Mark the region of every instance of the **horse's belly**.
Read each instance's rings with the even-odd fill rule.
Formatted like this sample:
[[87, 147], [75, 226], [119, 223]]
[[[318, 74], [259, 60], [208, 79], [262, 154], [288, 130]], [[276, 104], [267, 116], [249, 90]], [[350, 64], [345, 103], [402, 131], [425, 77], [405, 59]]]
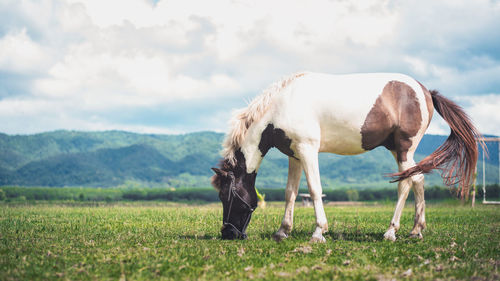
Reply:
[[320, 152], [326, 152], [344, 155], [350, 155], [359, 154], [365, 152], [361, 145], [361, 136], [360, 132], [358, 128], [354, 126], [350, 126], [347, 124], [331, 124], [327, 127], [322, 127], [321, 130]]

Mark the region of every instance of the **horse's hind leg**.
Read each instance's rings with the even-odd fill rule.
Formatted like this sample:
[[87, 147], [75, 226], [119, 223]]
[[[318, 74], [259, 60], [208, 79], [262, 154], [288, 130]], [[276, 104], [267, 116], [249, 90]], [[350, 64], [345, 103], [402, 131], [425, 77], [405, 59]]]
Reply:
[[[399, 182], [398, 187], [398, 201], [396, 205], [396, 209], [390, 225], [383, 238], [393, 241], [397, 240], [395, 234], [400, 227], [400, 219], [410, 188], [413, 187], [415, 198], [415, 211], [414, 226], [410, 234], [411, 237], [418, 238], [423, 238], [421, 231], [426, 227], [425, 216], [424, 184], [424, 177], [422, 174], [418, 174]], [[405, 170], [404, 165], [400, 165], [400, 171]], [[414, 165], [414, 161], [411, 161], [412, 165], [407, 166], [408, 168]]]
[[[412, 178], [408, 178], [403, 180], [398, 183], [398, 202], [397, 200], [395, 211], [388, 230], [384, 233], [384, 238], [388, 240], [395, 241], [396, 239], [396, 233], [400, 227], [400, 220], [403, 209], [410, 190], [412, 186]], [[406, 161], [398, 163], [399, 171], [403, 171], [415, 165], [413, 159], [409, 159]]]
[[424, 176], [421, 174], [412, 176], [413, 186], [415, 198], [415, 214], [414, 225], [413, 229], [410, 233], [410, 236], [416, 238], [423, 238], [421, 231], [426, 227], [425, 216], [425, 211], [424, 188]]
[[296, 197], [297, 196], [302, 172], [302, 167], [300, 161], [292, 157], [289, 157], [289, 163], [288, 180], [285, 192], [285, 210], [280, 229], [273, 235], [274, 240], [278, 242], [288, 237], [292, 229], [293, 225], [293, 221], [294, 205]]

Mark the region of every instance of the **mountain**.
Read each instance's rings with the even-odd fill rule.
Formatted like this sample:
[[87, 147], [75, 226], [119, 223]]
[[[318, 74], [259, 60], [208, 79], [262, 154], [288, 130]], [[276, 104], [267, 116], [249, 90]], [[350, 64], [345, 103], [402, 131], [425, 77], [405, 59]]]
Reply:
[[[119, 131], [91, 132], [62, 131], [29, 135], [12, 135], [0, 134], [0, 185], [41, 186], [98, 186], [103, 187], [136, 184], [147, 186], [210, 186], [211, 168], [218, 163], [223, 134], [212, 132], [200, 132], [181, 135], [167, 135], [141, 134]], [[354, 156], [344, 156], [329, 154], [320, 154], [320, 166], [323, 186], [327, 188], [350, 187], [377, 187], [389, 185], [389, 179], [383, 175], [397, 171], [397, 166], [391, 154], [383, 148], [378, 148], [370, 152]], [[270, 187], [285, 187], [288, 168], [288, 158], [273, 148], [264, 159], [257, 178], [257, 186]], [[447, 136], [425, 135], [415, 155], [417, 161], [432, 152], [445, 140]], [[438, 173], [427, 177], [427, 183], [442, 184]], [[303, 175], [302, 180], [305, 187], [305, 180]]]
[[4, 134], [0, 134], [0, 185], [45, 186], [112, 186], [121, 185], [128, 182], [136, 182], [148, 185], [199, 185], [208, 186], [210, 177], [212, 172], [209, 168], [217, 163], [219, 156], [220, 144], [223, 138], [223, 134], [211, 132], [201, 132], [182, 135], [162, 135], [140, 134], [118, 131], [94, 132], [57, 131], [32, 135], [19, 135], [11, 136]]
[[[49, 186], [72, 185], [116, 185], [121, 183], [125, 179], [137, 180], [149, 182], [160, 182], [167, 178], [175, 175], [178, 170], [176, 163], [168, 159], [162, 155], [155, 149], [147, 145], [135, 144], [130, 146], [114, 149], [100, 149], [94, 152], [84, 153], [64, 154], [52, 157], [45, 160], [33, 161], [22, 167], [16, 171], [16, 177], [14, 181], [15, 185], [36, 185]], [[36, 179], [31, 175], [37, 175]]]
[[0, 167], [12, 169], [17, 169], [33, 161], [46, 159], [54, 156], [71, 154], [92, 152], [102, 149], [116, 149], [137, 144], [143, 144], [151, 147], [157, 150], [167, 158], [176, 161], [180, 160], [184, 157], [191, 154], [202, 154], [212, 157], [218, 157], [218, 148], [223, 138], [222, 134], [211, 132], [200, 132], [182, 135], [168, 135], [138, 134], [120, 131], [90, 132], [64, 131], [53, 132], [30, 135], [17, 135], [11, 136], [4, 134], [0, 134]]

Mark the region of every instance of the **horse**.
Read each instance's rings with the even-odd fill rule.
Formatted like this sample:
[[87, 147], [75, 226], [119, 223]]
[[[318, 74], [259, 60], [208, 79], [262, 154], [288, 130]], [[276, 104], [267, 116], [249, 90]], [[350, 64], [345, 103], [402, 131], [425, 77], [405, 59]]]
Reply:
[[[382, 145], [391, 152], [398, 166], [398, 172], [390, 174], [394, 182], [398, 182], [398, 197], [394, 213], [387, 230], [383, 235], [384, 239], [395, 241], [397, 232], [400, 227], [400, 217], [410, 189], [414, 189], [415, 201], [414, 226], [410, 233], [411, 237], [422, 238], [422, 231], [425, 227], [424, 175], [435, 169], [441, 170], [445, 184], [449, 186], [457, 184], [462, 197], [468, 193], [468, 188], [473, 176], [478, 154], [477, 140], [481, 135], [462, 108], [435, 90], [427, 90], [420, 82], [404, 74], [392, 73], [371, 73], [336, 75], [308, 72], [301, 72], [288, 76], [273, 84], [250, 102], [246, 108], [234, 112], [229, 130], [223, 142], [222, 159], [217, 168], [211, 168], [215, 173], [211, 179], [212, 185], [218, 192], [223, 205], [223, 225], [221, 231], [222, 239], [247, 239], [246, 230], [257, 204], [255, 181], [261, 161], [268, 151], [275, 147], [289, 158], [288, 178], [285, 191], [285, 210], [281, 225], [273, 237], [278, 242], [288, 237], [292, 231], [294, 206], [303, 169], [315, 211], [316, 225], [310, 242], [325, 242], [324, 233], [328, 231], [328, 223], [323, 206], [318, 157], [318, 153], [326, 152], [344, 155], [362, 154]], [[434, 109], [440, 114], [450, 127], [450, 135], [441, 146], [418, 163], [414, 161], [415, 151], [431, 121]]]

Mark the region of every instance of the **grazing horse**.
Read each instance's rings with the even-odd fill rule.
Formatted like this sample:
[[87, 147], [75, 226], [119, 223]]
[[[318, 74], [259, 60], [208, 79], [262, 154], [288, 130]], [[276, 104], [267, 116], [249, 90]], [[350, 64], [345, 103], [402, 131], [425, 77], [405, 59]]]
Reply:
[[[436, 91], [429, 91], [415, 79], [402, 74], [387, 73], [334, 75], [305, 72], [292, 75], [272, 85], [250, 103], [247, 108], [237, 111], [233, 118], [231, 127], [223, 143], [223, 159], [217, 168], [212, 168], [216, 174], [212, 178], [212, 184], [219, 193], [219, 197], [223, 204], [223, 226], [221, 231], [223, 239], [246, 238], [245, 232], [257, 203], [255, 181], [261, 161], [271, 147], [275, 147], [289, 157], [288, 179], [285, 192], [286, 204], [281, 226], [273, 236], [277, 242], [289, 236], [292, 229], [294, 205], [302, 172], [304, 170], [316, 217], [316, 227], [310, 240], [314, 242], [325, 242], [323, 235], [328, 229], [327, 220], [323, 206], [318, 157], [318, 152], [328, 152], [343, 155], [355, 155], [383, 146], [392, 152], [400, 171], [391, 175], [398, 184], [398, 198], [393, 217], [383, 238], [396, 241], [396, 233], [400, 226], [400, 217], [410, 189], [413, 188], [415, 196], [415, 218], [411, 236], [422, 238], [421, 232], [425, 227], [424, 174], [439, 168], [447, 185], [459, 184], [462, 197], [467, 193], [477, 159], [478, 150], [476, 140], [480, 135], [462, 109]], [[431, 120], [435, 108], [452, 129], [450, 135], [444, 144], [417, 164], [414, 160], [414, 153]]]

